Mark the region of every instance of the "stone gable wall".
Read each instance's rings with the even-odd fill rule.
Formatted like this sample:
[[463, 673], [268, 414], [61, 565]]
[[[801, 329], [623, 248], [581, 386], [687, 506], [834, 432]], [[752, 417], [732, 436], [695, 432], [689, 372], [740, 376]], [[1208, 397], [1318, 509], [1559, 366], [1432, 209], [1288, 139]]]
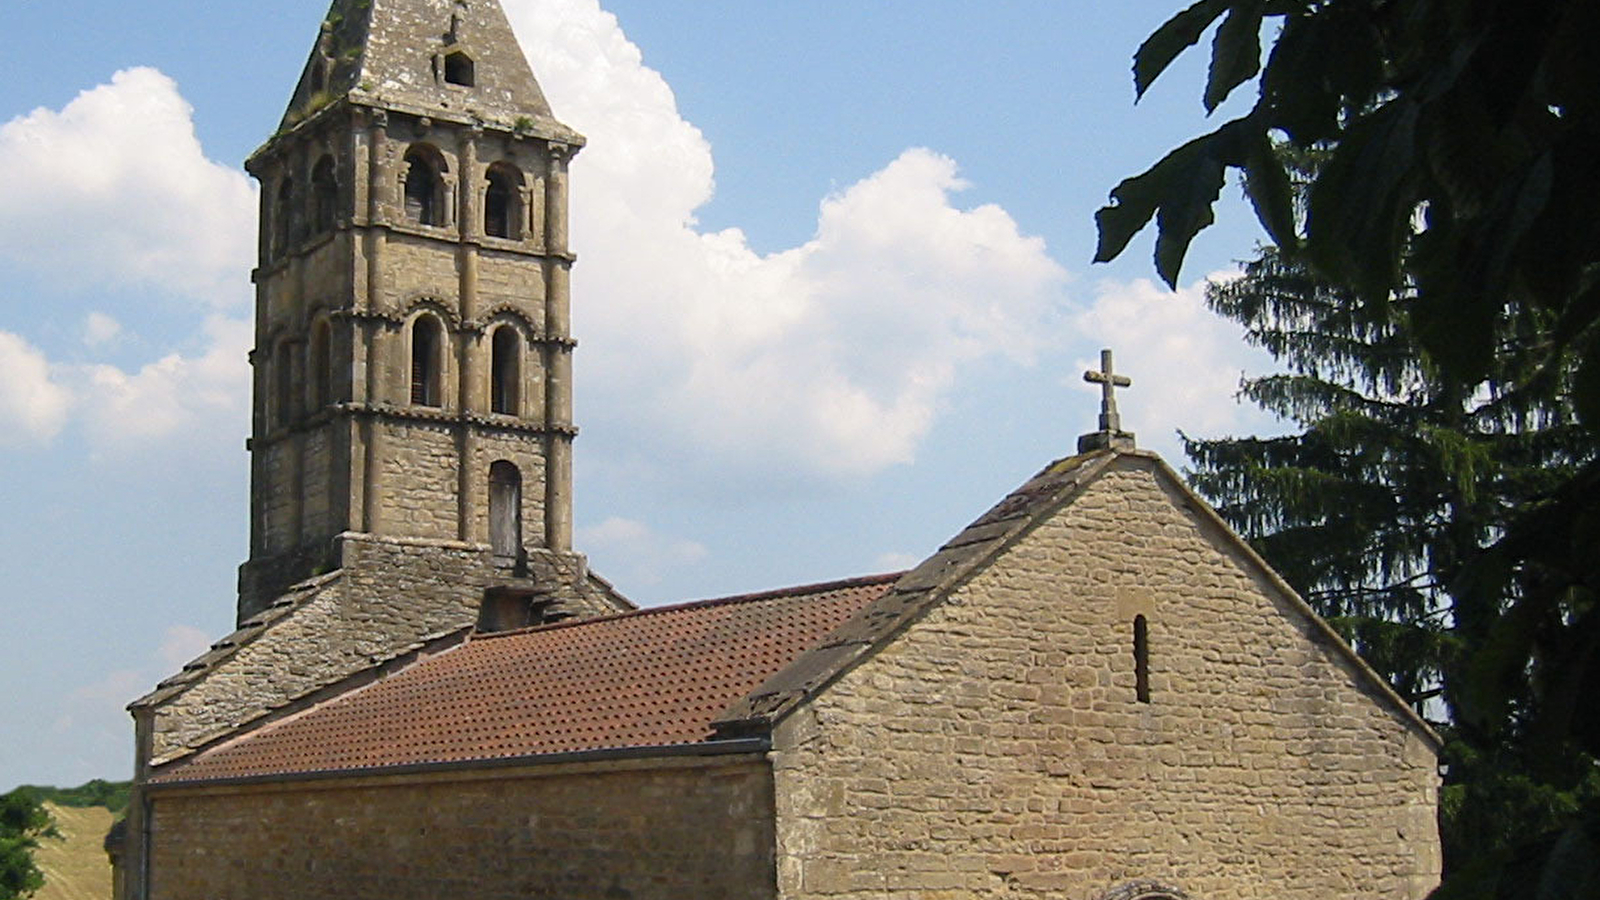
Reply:
[[[1144, 464], [1123, 464], [1092, 484], [1075, 503], [1027, 535], [944, 603], [783, 723], [775, 738], [780, 897], [789, 900], [913, 897], [1093, 900], [1129, 883], [1162, 883], [1204, 900], [1367, 898], [1419, 900], [1437, 883], [1436, 760], [1424, 732], [1400, 719], [1348, 662], [1317, 643], [1321, 633], [1217, 543]], [[1151, 703], [1136, 700], [1133, 621], [1140, 614], [1149, 621]]]
[[716, 760], [602, 764], [491, 772], [205, 790], [153, 794], [151, 900], [210, 900], [256, 898], [279, 900], [435, 900], [439, 898], [603, 900], [766, 900], [774, 896], [771, 778], [764, 761], [730, 757]]

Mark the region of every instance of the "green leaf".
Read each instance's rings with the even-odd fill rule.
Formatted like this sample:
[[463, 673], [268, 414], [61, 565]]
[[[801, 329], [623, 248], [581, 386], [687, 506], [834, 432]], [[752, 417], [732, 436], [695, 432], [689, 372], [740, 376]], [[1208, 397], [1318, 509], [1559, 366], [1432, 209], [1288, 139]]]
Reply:
[[1258, 74], [1261, 69], [1261, 55], [1260, 34], [1263, 20], [1264, 0], [1255, 0], [1232, 9], [1218, 30], [1214, 40], [1211, 64], [1204, 96], [1204, 104], [1208, 113], [1213, 112], [1237, 87]]
[[1158, 236], [1155, 253], [1155, 264], [1162, 279], [1173, 289], [1177, 289], [1182, 265], [1188, 249], [1199, 232], [1215, 222], [1214, 205], [1218, 199], [1225, 181], [1226, 168], [1222, 160], [1214, 153], [1201, 153], [1195, 155], [1176, 186], [1180, 189], [1169, 194], [1158, 213]]
[[1247, 120], [1236, 120], [1173, 151], [1146, 172], [1123, 181], [1111, 194], [1112, 203], [1095, 213], [1100, 237], [1094, 262], [1108, 262], [1120, 255], [1134, 236], [1145, 227], [1153, 216], [1158, 218], [1157, 269], [1164, 281], [1175, 289], [1184, 256], [1195, 235], [1214, 221], [1212, 207], [1220, 195], [1227, 165], [1242, 165], [1243, 155], [1238, 151], [1240, 131], [1247, 126]]
[[1142, 98], [1150, 86], [1183, 51], [1196, 44], [1205, 31], [1229, 6], [1228, 0], [1199, 0], [1191, 6], [1163, 24], [1141, 45], [1135, 55], [1134, 68], [1136, 96]]
[[1328, 275], [1355, 288], [1367, 302], [1384, 303], [1399, 281], [1400, 261], [1406, 245], [1413, 208], [1408, 190], [1415, 170], [1418, 110], [1414, 103], [1393, 102], [1359, 119], [1348, 128], [1339, 146], [1312, 186], [1307, 227], [1308, 247], [1318, 268]]
[[1595, 335], [1583, 352], [1573, 387], [1574, 403], [1579, 420], [1593, 433], [1600, 433], [1600, 330]]
[[1245, 189], [1253, 205], [1258, 218], [1276, 245], [1290, 251], [1298, 245], [1294, 204], [1294, 192], [1288, 173], [1266, 132], [1255, 132], [1248, 137], [1249, 144], [1245, 162]]

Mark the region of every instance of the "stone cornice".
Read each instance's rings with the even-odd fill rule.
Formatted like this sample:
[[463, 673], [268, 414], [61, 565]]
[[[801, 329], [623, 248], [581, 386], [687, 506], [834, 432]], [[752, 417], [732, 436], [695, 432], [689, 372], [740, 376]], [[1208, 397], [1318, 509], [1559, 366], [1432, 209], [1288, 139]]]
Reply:
[[246, 439], [246, 449], [253, 451], [279, 443], [293, 436], [314, 430], [338, 419], [368, 417], [393, 422], [405, 422], [440, 425], [457, 428], [469, 428], [494, 433], [538, 437], [554, 436], [572, 439], [578, 435], [579, 429], [573, 425], [538, 423], [505, 415], [468, 412], [453, 409], [364, 403], [340, 403], [323, 408], [286, 426], [281, 426], [265, 435]]
[[[290, 139], [303, 136], [322, 127], [330, 120], [342, 114], [368, 118], [371, 123], [391, 127], [395, 124], [388, 120], [391, 114], [410, 117], [431, 127], [438, 123], [506, 136], [515, 140], [544, 141], [555, 152], [565, 155], [570, 161], [586, 144], [588, 139], [575, 131], [538, 116], [523, 117], [509, 124], [475, 115], [468, 111], [459, 112], [386, 100], [380, 96], [354, 91], [313, 112], [297, 123], [276, 133], [249, 155], [245, 163], [245, 170], [258, 178], [259, 163], [278, 152]], [[523, 119], [531, 123], [531, 127], [517, 127]]]

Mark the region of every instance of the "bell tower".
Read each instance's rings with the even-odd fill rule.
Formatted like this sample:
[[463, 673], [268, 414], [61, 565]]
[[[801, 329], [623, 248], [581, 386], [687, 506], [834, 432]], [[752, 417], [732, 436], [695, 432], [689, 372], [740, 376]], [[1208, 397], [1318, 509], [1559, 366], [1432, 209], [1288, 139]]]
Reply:
[[415, 547], [486, 548], [509, 570], [527, 573], [530, 558], [572, 555], [572, 357], [567, 166], [585, 139], [555, 119], [497, 0], [335, 0], [278, 131], [246, 164], [262, 188], [255, 330], [250, 559], [241, 569], [239, 619], [244, 622], [296, 581], [346, 566], [341, 547], [351, 535]]

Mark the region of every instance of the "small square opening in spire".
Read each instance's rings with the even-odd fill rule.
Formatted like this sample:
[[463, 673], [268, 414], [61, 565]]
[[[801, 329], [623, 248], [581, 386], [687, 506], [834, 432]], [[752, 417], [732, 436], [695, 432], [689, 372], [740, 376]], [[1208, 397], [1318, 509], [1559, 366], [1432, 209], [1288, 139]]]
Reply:
[[475, 86], [475, 62], [465, 51], [457, 51], [446, 55], [444, 70], [445, 81], [451, 84], [468, 87]]

